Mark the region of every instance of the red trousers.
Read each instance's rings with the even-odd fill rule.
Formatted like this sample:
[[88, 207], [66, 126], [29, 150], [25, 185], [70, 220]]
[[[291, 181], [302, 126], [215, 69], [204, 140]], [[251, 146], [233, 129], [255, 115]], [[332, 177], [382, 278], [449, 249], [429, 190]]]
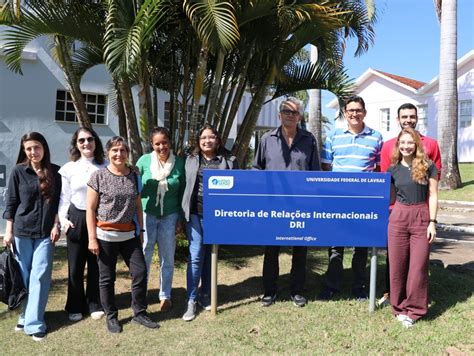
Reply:
[[397, 202], [394, 207], [389, 217], [388, 236], [388, 248], [390, 264], [390, 301], [394, 315], [403, 314], [415, 320], [427, 314], [428, 307], [428, 280], [429, 246], [427, 235], [427, 228], [429, 224], [429, 212], [428, 205], [424, 203], [409, 205], [405, 205]]

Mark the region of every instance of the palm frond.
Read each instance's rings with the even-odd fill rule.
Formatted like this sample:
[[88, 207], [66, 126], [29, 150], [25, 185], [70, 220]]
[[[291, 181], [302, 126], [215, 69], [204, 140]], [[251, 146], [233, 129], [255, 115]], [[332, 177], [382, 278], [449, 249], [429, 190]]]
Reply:
[[106, 28], [104, 38], [104, 55], [106, 64], [113, 73], [130, 73], [134, 71], [139, 62], [148, 53], [149, 47], [153, 39], [153, 34], [159, 27], [164, 25], [168, 17], [168, 10], [167, 1], [163, 0], [146, 0], [143, 2], [134, 18], [130, 17], [130, 2], [125, 0], [108, 0], [108, 12], [106, 20]]
[[198, 1], [185, 0], [183, 4], [183, 8], [187, 16], [190, 20], [201, 41], [205, 46], [209, 46], [214, 53], [220, 48], [226, 52], [234, 48], [240, 39], [240, 35], [233, 5], [228, 1], [206, 0], [196, 0]]
[[272, 99], [285, 95], [288, 93], [304, 90], [317, 89], [322, 89], [330, 91], [339, 97], [346, 97], [351, 94], [354, 84], [353, 80], [349, 78], [345, 70], [337, 69], [326, 63], [312, 63], [309, 61], [301, 65], [291, 64], [284, 67], [282, 71], [278, 74], [275, 91]]

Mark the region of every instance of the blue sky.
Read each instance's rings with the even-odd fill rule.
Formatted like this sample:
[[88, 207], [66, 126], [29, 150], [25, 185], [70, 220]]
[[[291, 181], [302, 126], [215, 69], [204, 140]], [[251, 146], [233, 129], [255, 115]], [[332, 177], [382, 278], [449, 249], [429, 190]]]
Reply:
[[[376, 0], [378, 12], [378, 21], [375, 26], [376, 37], [374, 45], [363, 55], [355, 58], [353, 54], [355, 49], [354, 41], [350, 40], [344, 59], [345, 66], [351, 78], [356, 79], [369, 67], [402, 76], [425, 82], [429, 81], [439, 74], [439, 38], [440, 28], [434, 7], [434, 0]], [[458, 59], [474, 48], [474, 0], [458, 0]], [[336, 111], [325, 108], [326, 104], [335, 97], [329, 92], [322, 92], [322, 114], [333, 119]]]

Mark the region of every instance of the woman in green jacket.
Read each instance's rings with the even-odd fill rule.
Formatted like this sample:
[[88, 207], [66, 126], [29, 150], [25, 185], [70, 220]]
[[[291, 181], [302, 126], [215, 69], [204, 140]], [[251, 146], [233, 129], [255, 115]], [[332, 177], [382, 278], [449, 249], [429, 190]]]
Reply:
[[147, 275], [149, 275], [155, 244], [158, 244], [160, 264], [160, 310], [165, 311], [172, 307], [171, 295], [174, 266], [174, 260], [176, 241], [175, 234], [176, 224], [181, 211], [181, 201], [185, 183], [184, 168], [184, 160], [180, 157], [176, 157], [171, 150], [171, 139], [168, 129], [161, 127], [156, 127], [151, 131], [150, 142], [153, 152], [144, 155], [138, 160], [137, 165], [141, 175], [143, 188], [141, 193], [145, 228], [143, 247], [147, 269]]

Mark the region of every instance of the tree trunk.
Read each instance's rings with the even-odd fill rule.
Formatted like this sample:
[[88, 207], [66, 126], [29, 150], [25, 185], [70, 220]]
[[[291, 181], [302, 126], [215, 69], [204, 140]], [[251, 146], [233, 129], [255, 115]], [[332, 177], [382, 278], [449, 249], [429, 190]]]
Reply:
[[[216, 106], [214, 120], [213, 124], [216, 129], [221, 133], [223, 129], [222, 123], [223, 119], [223, 113], [224, 111], [222, 107], [225, 100], [228, 94], [233, 96], [233, 89], [229, 93], [228, 87], [231, 82], [232, 78], [232, 71], [229, 70], [223, 80], [222, 86], [219, 92]], [[226, 103], [226, 108], [228, 109], [227, 103], [229, 106], [230, 104], [229, 100]]]
[[224, 130], [222, 134], [222, 139], [224, 143], [226, 143], [231, 129], [239, 108], [242, 100], [243, 95], [245, 91], [247, 80], [244, 76], [241, 76], [240, 79], [230, 110], [226, 120]]
[[273, 65], [269, 70], [261, 86], [257, 90], [253, 98], [238, 132], [237, 138], [232, 151], [241, 167], [243, 167], [244, 159], [247, 153], [251, 138], [254, 135], [255, 127], [257, 121], [269, 89], [268, 88], [269, 83], [273, 83], [275, 76], [276, 70]]
[[217, 57], [217, 61], [216, 66], [214, 80], [211, 87], [209, 98], [209, 102], [207, 114], [207, 122], [212, 123], [215, 128], [217, 114], [216, 116], [217, 97], [219, 90], [221, 86], [222, 77], [224, 64], [225, 55], [223, 51], [219, 50]]
[[[177, 153], [182, 154], [184, 150], [184, 140], [186, 131], [187, 121], [187, 115], [188, 100], [190, 85], [190, 71], [191, 45], [189, 42], [184, 53], [183, 66], [183, 77], [182, 88], [183, 92], [182, 97], [182, 106], [181, 115], [178, 122], [178, 128]], [[179, 66], [176, 67], [179, 68]]]
[[88, 128], [92, 128], [82, 92], [80, 88], [80, 79], [75, 74], [70, 54], [69, 49], [64, 37], [57, 35], [59, 36], [55, 36], [55, 40], [57, 48], [58, 58], [66, 77], [73, 103], [80, 126]]
[[127, 130], [128, 136], [128, 142], [131, 150], [129, 160], [134, 165], [143, 152], [139, 135], [138, 127], [135, 112], [133, 98], [130, 85], [128, 78], [122, 78], [119, 83], [120, 83], [120, 89], [123, 102], [124, 106], [124, 110], [126, 115]]
[[[308, 131], [312, 133], [315, 137], [317, 144], [319, 154], [322, 149], [322, 126], [321, 103], [321, 89], [314, 89], [310, 90], [309, 99], [309, 106]], [[311, 45], [311, 62], [316, 63], [318, 59], [317, 47]]]
[[439, 82], [438, 105], [438, 141], [440, 148], [442, 159], [442, 166], [440, 184], [440, 189], [455, 189], [461, 186], [461, 181], [457, 156], [457, 139], [458, 115], [457, 108], [458, 104], [457, 87], [457, 0], [443, 0], [441, 11], [440, 46], [440, 65]]
[[118, 124], [119, 130], [119, 135], [123, 137], [128, 141], [127, 126], [126, 119], [126, 115], [124, 109], [124, 105], [120, 91], [120, 87], [117, 81], [115, 80], [114, 79], [116, 97], [117, 107]]
[[[203, 90], [204, 80], [205, 75], [207, 67], [208, 51], [209, 53], [208, 47], [202, 47], [199, 56], [199, 62], [196, 71], [193, 94], [192, 113], [189, 128], [189, 133], [188, 142], [191, 147], [195, 145], [195, 139], [197, 128], [198, 121], [200, 123], [199, 116], [199, 105]], [[184, 106], [188, 103], [183, 103]]]

